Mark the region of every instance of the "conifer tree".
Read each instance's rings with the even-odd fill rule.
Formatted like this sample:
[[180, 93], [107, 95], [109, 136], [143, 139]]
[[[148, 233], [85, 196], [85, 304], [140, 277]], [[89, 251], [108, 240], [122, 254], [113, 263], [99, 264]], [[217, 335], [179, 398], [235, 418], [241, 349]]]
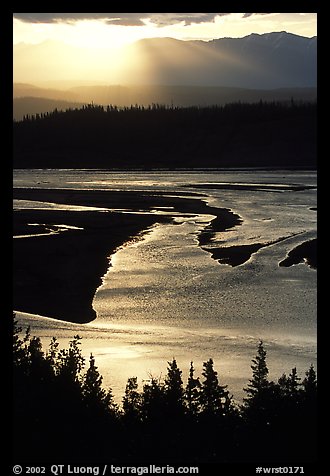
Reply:
[[45, 359], [45, 355], [43, 351], [40, 337], [34, 336], [31, 337], [29, 325], [22, 340], [18, 335], [22, 332], [22, 328], [18, 326], [17, 322], [14, 317], [13, 340], [13, 360], [15, 372], [17, 371], [21, 372], [30, 379], [33, 378], [34, 384], [41, 383], [46, 379], [50, 378], [54, 375], [54, 371], [50, 362]]
[[142, 399], [142, 417], [144, 421], [152, 423], [156, 423], [163, 419], [165, 407], [165, 398], [164, 385], [159, 379], [152, 377], [151, 378], [150, 382], [146, 383], [143, 388]]
[[[303, 429], [304, 433], [309, 435], [310, 446], [312, 447], [312, 451], [316, 453], [317, 431], [318, 416], [317, 395], [317, 379], [315, 370], [312, 364], [305, 374], [305, 377], [302, 383], [303, 388], [302, 395], [302, 406], [303, 424]], [[309, 451], [309, 447], [306, 447], [306, 451]]]
[[281, 392], [284, 397], [287, 397], [293, 400], [297, 400], [299, 396], [300, 391], [299, 387], [302, 385], [298, 382], [301, 380], [298, 376], [296, 367], [294, 367], [288, 377], [284, 373], [278, 380], [278, 384], [280, 388]]
[[305, 374], [305, 377], [302, 383], [304, 393], [304, 397], [305, 401], [310, 403], [315, 406], [316, 406], [317, 391], [317, 379], [315, 370], [313, 365], [312, 363], [310, 367], [308, 370]]
[[69, 414], [75, 412], [77, 420], [80, 418], [80, 414], [82, 402], [82, 377], [81, 373], [84, 367], [85, 361], [80, 349], [81, 339], [80, 335], [75, 335], [69, 343], [69, 349], [62, 349], [57, 353], [55, 365], [55, 372], [57, 383], [57, 392], [59, 396], [65, 391], [66, 399], [65, 412]]
[[183, 414], [183, 390], [182, 371], [178, 368], [176, 360], [173, 358], [172, 362], [168, 362], [167, 374], [165, 378], [165, 382], [164, 389], [165, 393], [166, 405], [168, 410], [169, 416], [173, 417], [177, 417], [180, 413]]
[[225, 413], [225, 406], [228, 401], [228, 391], [226, 390], [227, 386], [221, 386], [218, 380], [217, 373], [213, 367], [213, 360], [211, 357], [208, 361], [203, 363], [203, 370], [202, 374], [204, 378], [204, 380], [201, 385], [200, 397], [201, 411], [205, 416], [223, 416]]
[[15, 318], [15, 314], [13, 314], [13, 364], [16, 371], [26, 372], [28, 367], [28, 343], [30, 339], [30, 327], [27, 327], [25, 334], [22, 340], [20, 337], [20, 333], [22, 332], [22, 327], [18, 326], [18, 322]]
[[292, 396], [295, 397], [296, 397], [299, 391], [299, 387], [300, 385], [299, 381], [302, 380], [298, 376], [296, 367], [294, 367], [289, 375], [288, 380], [289, 390]]
[[243, 416], [247, 418], [252, 424], [269, 430], [272, 426], [277, 425], [281, 417], [281, 413], [283, 408], [283, 404], [280, 385], [268, 380], [268, 369], [266, 361], [266, 350], [264, 349], [263, 342], [259, 341], [256, 357], [252, 361], [251, 370], [252, 368], [252, 377], [249, 381], [248, 387], [243, 389], [249, 396], [243, 399], [244, 403], [243, 409]]
[[269, 385], [268, 376], [268, 369], [266, 361], [266, 352], [263, 346], [263, 342], [259, 340], [259, 343], [256, 357], [252, 361], [251, 370], [252, 368], [252, 379], [249, 380], [248, 386], [243, 390], [249, 395], [244, 401], [248, 403], [253, 399], [258, 398], [258, 395], [262, 393]]
[[187, 408], [189, 415], [193, 416], [197, 416], [200, 410], [200, 391], [201, 385], [199, 379], [194, 377], [194, 372], [195, 370], [193, 366], [193, 362], [191, 362], [190, 367], [188, 380], [184, 395]]
[[141, 394], [138, 392], [138, 388], [137, 377], [132, 377], [128, 379], [126, 386], [125, 393], [123, 399], [123, 408], [125, 417], [131, 421], [134, 422], [139, 420], [141, 416], [141, 412], [142, 398]]
[[77, 334], [69, 344], [69, 349], [62, 349], [58, 354], [57, 363], [56, 361], [57, 371], [58, 375], [63, 378], [72, 382], [79, 383], [80, 373], [84, 366], [85, 360], [81, 353], [80, 344], [81, 337]]
[[307, 393], [312, 393], [316, 392], [317, 388], [317, 382], [316, 373], [313, 365], [312, 363], [310, 367], [308, 370], [305, 375], [305, 377], [302, 383], [305, 391]]
[[112, 395], [111, 390], [107, 392], [102, 387], [102, 377], [99, 372], [95, 363], [95, 359], [91, 353], [89, 363], [89, 367], [83, 379], [82, 388], [82, 396], [86, 407], [94, 411], [98, 411], [111, 409], [113, 406], [113, 399]]
[[40, 337], [35, 336], [31, 338], [27, 348], [29, 359], [29, 365], [30, 369], [28, 374], [37, 381], [41, 383], [45, 381], [50, 381], [54, 375], [54, 370], [51, 364], [45, 357], [45, 355], [42, 349], [42, 345]]

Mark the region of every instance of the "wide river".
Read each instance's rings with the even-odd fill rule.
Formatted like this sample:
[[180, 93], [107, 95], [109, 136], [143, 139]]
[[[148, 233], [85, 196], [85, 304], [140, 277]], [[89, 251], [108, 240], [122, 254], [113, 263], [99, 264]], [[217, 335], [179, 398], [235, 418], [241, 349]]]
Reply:
[[[151, 376], [162, 377], [166, 374], [167, 362], [175, 357], [186, 381], [190, 361], [194, 362], [197, 375], [201, 376], [202, 364], [212, 356], [221, 384], [227, 384], [236, 401], [240, 401], [244, 395], [243, 389], [251, 376], [251, 359], [255, 356], [258, 342], [261, 338], [266, 348], [270, 378], [275, 380], [295, 367], [302, 378], [311, 363], [316, 366], [317, 295], [317, 273], [304, 262], [286, 268], [278, 265], [294, 247], [317, 236], [316, 189], [316, 173], [309, 171], [268, 171], [246, 170], [228, 171], [124, 172], [73, 170], [14, 170], [14, 187], [29, 187], [153, 191], [201, 193], [210, 206], [230, 209], [241, 217], [242, 224], [215, 236], [213, 242], [215, 246], [236, 246], [257, 243], [274, 243], [258, 250], [246, 263], [233, 267], [227, 264], [220, 264], [198, 245], [198, 233], [213, 219], [209, 214], [177, 219], [177, 223], [155, 225], [142, 239], [124, 246], [109, 258], [109, 269], [95, 295], [93, 305], [98, 317], [89, 324], [75, 324], [23, 313], [16, 313], [21, 326], [31, 325], [31, 334], [40, 336], [46, 350], [52, 336], [56, 336], [63, 348], [76, 333], [82, 337], [82, 350], [86, 360], [93, 353], [105, 387], [110, 386], [119, 403], [124, 392], [127, 377], [137, 376], [140, 386]], [[48, 207], [53, 205], [14, 200], [14, 208]]]

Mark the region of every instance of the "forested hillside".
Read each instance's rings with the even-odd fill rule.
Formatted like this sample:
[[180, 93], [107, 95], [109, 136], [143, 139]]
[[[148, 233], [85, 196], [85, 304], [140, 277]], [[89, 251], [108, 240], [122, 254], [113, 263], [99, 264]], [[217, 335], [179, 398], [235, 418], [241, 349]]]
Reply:
[[156, 104], [147, 107], [135, 106], [121, 108], [114, 106], [87, 105], [79, 109], [69, 109], [63, 112], [57, 111], [24, 117], [23, 121], [14, 122], [14, 168], [21, 168], [176, 168], [235, 167], [316, 167], [316, 124], [317, 108], [316, 103], [297, 103], [292, 100], [288, 103], [272, 102], [260, 102], [252, 104], [234, 103], [211, 107], [168, 107]]

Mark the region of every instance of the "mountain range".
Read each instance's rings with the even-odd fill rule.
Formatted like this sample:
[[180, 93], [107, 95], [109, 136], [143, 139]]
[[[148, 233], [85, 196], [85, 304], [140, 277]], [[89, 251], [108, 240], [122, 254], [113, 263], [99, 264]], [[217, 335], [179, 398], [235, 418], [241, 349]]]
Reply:
[[157, 84], [178, 85], [176, 84], [207, 86], [221, 86], [256, 89], [266, 89], [296, 87], [315, 87], [317, 79], [317, 37], [307, 38], [282, 31], [265, 34], [251, 34], [242, 38], [223, 38], [210, 41], [182, 41], [169, 38], [139, 40], [139, 45], [142, 57], [142, 62], [152, 65], [154, 72], [153, 81]]
[[[75, 63], [77, 57], [81, 58], [82, 51], [72, 46], [65, 46], [65, 57], [62, 62], [60, 52], [64, 45], [53, 41], [35, 45], [18, 44], [14, 46], [14, 119], [21, 119], [24, 114], [49, 111], [58, 108], [75, 107], [88, 102], [126, 106], [133, 104], [147, 105], [156, 103], [179, 106], [221, 104], [236, 101], [254, 102], [260, 100], [316, 100], [317, 74], [317, 37], [307, 38], [282, 31], [264, 34], [251, 34], [242, 38], [222, 38], [209, 41], [184, 41], [171, 38], [160, 38], [144, 39], [126, 47], [125, 54], [133, 60], [122, 63], [120, 79], [114, 74], [114, 70], [107, 70], [109, 57], [104, 57], [102, 74], [93, 80], [93, 66], [89, 77], [83, 75]], [[21, 77], [20, 72], [23, 64], [28, 64], [31, 75], [24, 78], [24, 83], [18, 81]], [[39, 72], [39, 81], [34, 80], [33, 72]], [[40, 63], [44, 66], [43, 71], [47, 71], [47, 78], [40, 70]], [[104, 48], [103, 55], [109, 55], [108, 51]], [[61, 81], [50, 80], [58, 77]]]

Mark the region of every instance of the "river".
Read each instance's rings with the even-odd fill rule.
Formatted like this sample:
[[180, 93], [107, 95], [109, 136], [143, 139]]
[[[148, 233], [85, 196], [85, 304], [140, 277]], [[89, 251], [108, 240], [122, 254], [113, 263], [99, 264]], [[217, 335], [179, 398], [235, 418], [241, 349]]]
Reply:
[[[278, 266], [296, 245], [317, 237], [316, 188], [316, 173], [312, 171], [263, 170], [122, 172], [90, 170], [14, 170], [14, 187], [71, 188], [167, 192], [199, 192], [210, 206], [229, 209], [240, 216], [243, 223], [213, 237], [212, 246], [231, 247], [260, 243], [264, 245], [245, 262], [237, 266], [218, 263], [208, 251], [199, 246], [198, 235], [213, 218], [207, 215], [181, 217], [172, 223], [155, 224], [139, 241], [127, 243], [109, 258], [109, 268], [94, 298], [93, 305], [98, 317], [89, 324], [75, 324], [24, 313], [16, 313], [21, 326], [31, 325], [31, 334], [41, 336], [45, 350], [52, 336], [56, 336], [64, 347], [76, 333], [82, 337], [82, 350], [86, 360], [93, 353], [105, 387], [110, 386], [119, 403], [128, 377], [137, 376], [141, 387], [149, 377], [164, 377], [168, 361], [176, 358], [185, 380], [192, 360], [196, 369], [196, 375], [201, 375], [202, 363], [212, 357], [221, 383], [226, 385], [237, 401], [241, 401], [251, 373], [250, 365], [260, 339], [264, 342], [271, 379], [276, 379], [296, 366], [301, 378], [312, 363], [316, 367], [317, 357], [317, 280], [316, 271], [303, 262], [289, 267]], [[14, 201], [14, 207], [40, 207], [53, 205], [20, 201]]]

